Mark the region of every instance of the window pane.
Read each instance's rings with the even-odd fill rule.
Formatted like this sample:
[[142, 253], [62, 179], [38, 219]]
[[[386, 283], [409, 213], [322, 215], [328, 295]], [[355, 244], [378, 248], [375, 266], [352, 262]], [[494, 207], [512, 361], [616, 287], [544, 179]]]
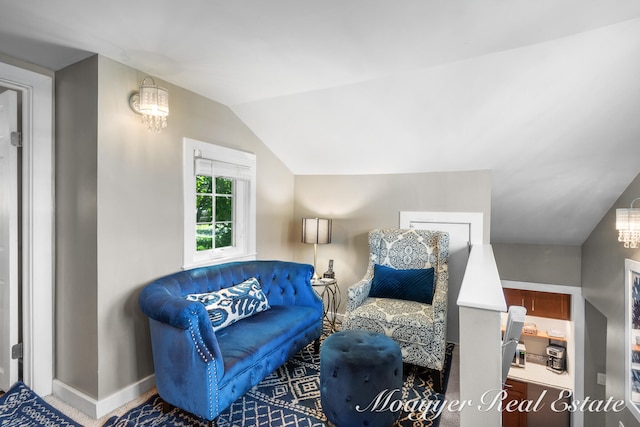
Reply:
[[213, 196], [196, 195], [196, 209], [197, 207], [196, 216], [196, 223], [211, 222], [212, 220], [212, 204]]
[[215, 228], [216, 248], [229, 247], [233, 245], [232, 223], [216, 223]]
[[213, 248], [213, 224], [205, 224], [203, 225], [196, 225], [196, 250], [198, 251], [209, 250]]
[[221, 177], [216, 177], [216, 193], [219, 194], [226, 194], [231, 195], [233, 191], [233, 179]]
[[216, 221], [232, 221], [233, 216], [232, 215], [232, 198], [224, 196], [216, 196]]
[[196, 193], [212, 193], [212, 184], [213, 178], [210, 176], [197, 175], [199, 176], [196, 176]]

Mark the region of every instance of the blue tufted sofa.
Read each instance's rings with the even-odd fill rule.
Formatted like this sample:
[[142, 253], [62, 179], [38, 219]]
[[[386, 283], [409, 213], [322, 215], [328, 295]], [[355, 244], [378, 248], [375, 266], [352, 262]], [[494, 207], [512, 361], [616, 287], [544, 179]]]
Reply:
[[[158, 393], [166, 402], [210, 421], [216, 419], [218, 415], [252, 387], [312, 341], [318, 345], [322, 329], [323, 303], [309, 284], [314, 270], [311, 265], [280, 261], [242, 261], [184, 271], [158, 279], [144, 288], [139, 298], [140, 308], [149, 317], [153, 356]], [[184, 299], [187, 294], [209, 292], [232, 286], [253, 277], [259, 280], [271, 308], [214, 332], [203, 303]]]

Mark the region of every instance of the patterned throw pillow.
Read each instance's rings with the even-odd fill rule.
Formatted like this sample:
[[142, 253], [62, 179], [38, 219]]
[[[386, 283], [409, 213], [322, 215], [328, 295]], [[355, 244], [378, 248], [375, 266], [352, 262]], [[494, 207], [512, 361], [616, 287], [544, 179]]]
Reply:
[[240, 320], [270, 308], [266, 295], [262, 291], [259, 281], [255, 278], [251, 278], [237, 285], [208, 293], [192, 294], [185, 296], [186, 300], [198, 301], [204, 304], [211, 320], [215, 332]]
[[434, 291], [434, 268], [420, 269], [411, 269], [397, 270], [390, 267], [374, 264], [374, 274], [371, 289], [369, 295], [373, 297], [401, 299], [420, 302], [428, 304], [432, 303]]

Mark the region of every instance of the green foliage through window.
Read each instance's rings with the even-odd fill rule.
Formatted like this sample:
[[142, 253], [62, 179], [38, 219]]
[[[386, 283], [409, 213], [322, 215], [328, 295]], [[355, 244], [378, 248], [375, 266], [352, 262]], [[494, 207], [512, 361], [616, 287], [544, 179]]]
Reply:
[[[198, 175], [196, 179], [196, 243], [197, 251], [201, 251], [233, 246], [233, 222], [234, 214], [233, 210], [234, 200], [234, 180], [229, 178]], [[213, 192], [214, 188], [213, 179], [215, 179], [215, 193]]]

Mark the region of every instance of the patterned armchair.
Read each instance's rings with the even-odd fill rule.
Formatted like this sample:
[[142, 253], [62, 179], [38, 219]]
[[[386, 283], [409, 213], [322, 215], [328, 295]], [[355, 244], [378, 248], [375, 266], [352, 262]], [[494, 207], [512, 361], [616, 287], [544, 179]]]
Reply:
[[[434, 377], [434, 389], [441, 391], [446, 343], [446, 336], [449, 234], [445, 232], [410, 229], [379, 229], [369, 232], [369, 246], [370, 252], [368, 269], [363, 279], [349, 288], [345, 318], [343, 324], [343, 329], [360, 329], [382, 333], [392, 338], [400, 346], [404, 362], [421, 366], [439, 371]], [[434, 268], [434, 296], [431, 304], [400, 299], [369, 297], [376, 264], [398, 270]]]

